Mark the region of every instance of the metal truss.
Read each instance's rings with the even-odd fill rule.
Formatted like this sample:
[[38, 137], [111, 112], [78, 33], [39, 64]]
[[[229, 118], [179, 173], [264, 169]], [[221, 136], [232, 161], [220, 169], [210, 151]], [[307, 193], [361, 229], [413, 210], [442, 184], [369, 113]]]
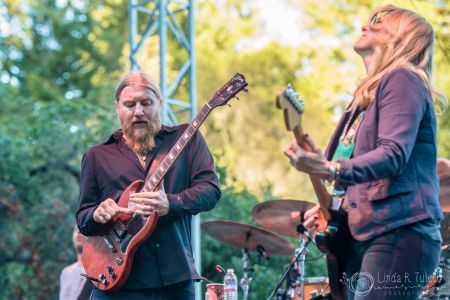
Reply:
[[[185, 117], [185, 121], [190, 121], [194, 119], [197, 109], [196, 76], [194, 0], [129, 0], [129, 30], [130, 54], [131, 70], [138, 70], [142, 68], [137, 55], [144, 49], [146, 44], [153, 36], [159, 38], [159, 73], [160, 85], [163, 101], [161, 117], [162, 123], [169, 125], [180, 124], [179, 119]], [[176, 60], [176, 62], [169, 63], [169, 54], [172, 61]]]
[[[141, 64], [138, 60], [140, 52], [146, 51], [145, 46], [150, 41], [159, 39], [159, 74], [161, 94], [163, 101], [161, 116], [161, 123], [168, 125], [177, 125], [180, 120], [192, 122], [197, 113], [197, 107], [195, 39], [194, 0], [128, 0], [129, 18], [129, 37], [131, 70], [142, 70]], [[196, 269], [201, 273], [201, 244], [200, 215], [195, 215], [192, 221], [192, 238]], [[196, 300], [202, 299], [200, 284], [196, 284]]]

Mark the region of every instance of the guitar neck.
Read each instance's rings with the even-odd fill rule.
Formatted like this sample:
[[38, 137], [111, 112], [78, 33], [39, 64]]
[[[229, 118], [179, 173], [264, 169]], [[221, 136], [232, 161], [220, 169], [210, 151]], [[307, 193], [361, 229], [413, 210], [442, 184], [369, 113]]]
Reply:
[[141, 191], [143, 192], [154, 191], [158, 186], [166, 174], [193, 136], [209, 114], [212, 109], [210, 105], [207, 102], [202, 108], [195, 118], [188, 126], [182, 134], [181, 136], [151, 176], [147, 178], [145, 183]]
[[[309, 175], [312, 184], [319, 203], [325, 218], [328, 220], [330, 219], [329, 209], [331, 204], [331, 198], [321, 179], [318, 177], [313, 175]], [[298, 145], [308, 152], [313, 152], [313, 150], [308, 143], [307, 144], [304, 137], [305, 135], [302, 128], [299, 124], [293, 130], [294, 135]]]

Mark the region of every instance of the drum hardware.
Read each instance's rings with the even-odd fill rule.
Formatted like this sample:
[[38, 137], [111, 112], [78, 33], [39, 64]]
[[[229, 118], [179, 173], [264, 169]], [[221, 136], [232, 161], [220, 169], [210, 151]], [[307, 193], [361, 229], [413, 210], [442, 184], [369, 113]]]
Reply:
[[450, 250], [446, 244], [442, 248], [441, 258], [439, 264], [434, 273], [431, 280], [427, 284], [424, 288], [420, 299], [425, 300], [450, 300], [450, 262], [448, 257]]
[[306, 259], [308, 242], [316, 244], [314, 240], [308, 237], [309, 232], [305, 230], [303, 225], [305, 212], [314, 206], [314, 203], [301, 200], [281, 199], [279, 200], [271, 200], [260, 203], [252, 209], [252, 215], [257, 223], [280, 234], [297, 238], [299, 241], [299, 246], [293, 253], [290, 267], [284, 275], [287, 289], [283, 290], [278, 286], [275, 292], [269, 297], [279, 300], [320, 299], [331, 299], [329, 295], [329, 286], [328, 279], [324, 277], [320, 277], [320, 282], [317, 282], [317, 278], [305, 278], [305, 262], [309, 260], [315, 260], [323, 256], [323, 254], [317, 257]]
[[252, 280], [252, 274], [254, 270], [254, 268], [250, 267], [251, 268], [248, 267], [249, 263], [249, 260], [248, 249], [242, 249], [243, 272], [243, 276], [240, 281], [240, 285], [242, 290], [243, 290], [243, 300], [247, 300], [249, 295], [249, 290], [250, 284]]
[[265, 229], [256, 226], [230, 221], [204, 221], [201, 226], [204, 231], [214, 238], [222, 242], [233, 246], [242, 249], [243, 276], [240, 281], [240, 285], [243, 292], [243, 300], [248, 300], [250, 292], [250, 284], [252, 280], [252, 274], [255, 268], [249, 267], [249, 251], [259, 253], [260, 257], [269, 259], [269, 255], [289, 255], [295, 250], [294, 246], [288, 241], [277, 234]]
[[450, 161], [439, 157], [438, 162], [439, 192], [439, 200], [444, 216], [443, 220], [441, 221], [440, 228], [441, 236], [442, 234], [443, 243], [441, 247], [441, 256], [439, 264], [434, 273], [431, 280], [427, 284], [423, 290], [422, 295], [420, 299], [426, 300], [430, 299], [450, 300], [450, 258], [449, 260], [450, 252]]
[[[297, 230], [299, 230], [299, 234], [300, 243], [300, 247], [297, 249], [295, 249], [295, 255], [293, 260], [290, 264], [288, 268], [283, 274], [280, 278], [273, 292], [268, 298], [268, 300], [272, 300], [278, 293], [278, 291], [283, 283], [295, 267], [299, 275], [298, 280], [302, 292], [301, 299], [305, 300], [304, 293], [303, 294], [305, 279], [304, 275], [305, 267], [304, 269], [305, 256], [307, 253], [307, 246], [313, 241], [311, 237], [307, 234], [307, 231], [302, 225], [297, 227]], [[301, 229], [303, 233], [300, 233]]]

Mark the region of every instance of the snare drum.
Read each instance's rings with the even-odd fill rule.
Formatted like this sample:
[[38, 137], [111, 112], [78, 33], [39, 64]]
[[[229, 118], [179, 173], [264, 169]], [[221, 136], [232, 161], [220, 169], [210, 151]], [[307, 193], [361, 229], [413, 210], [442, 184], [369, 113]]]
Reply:
[[[320, 296], [323, 296], [329, 293], [329, 285], [328, 278], [324, 277], [308, 277], [310, 278], [305, 278], [304, 289], [305, 300], [308, 300], [316, 298]], [[302, 296], [301, 285], [297, 284], [296, 286], [292, 287], [290, 291], [288, 291], [288, 299], [297, 300], [301, 300]]]

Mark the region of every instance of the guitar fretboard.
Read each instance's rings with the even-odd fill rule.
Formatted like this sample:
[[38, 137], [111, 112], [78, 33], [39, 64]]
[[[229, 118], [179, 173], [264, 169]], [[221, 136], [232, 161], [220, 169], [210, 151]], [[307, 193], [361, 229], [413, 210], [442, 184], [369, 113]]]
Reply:
[[210, 105], [207, 102], [202, 108], [195, 118], [184, 131], [181, 136], [157, 168], [153, 173], [147, 180], [141, 191], [144, 192], [154, 191], [164, 177], [179, 155], [188, 143], [209, 114], [212, 109]]

